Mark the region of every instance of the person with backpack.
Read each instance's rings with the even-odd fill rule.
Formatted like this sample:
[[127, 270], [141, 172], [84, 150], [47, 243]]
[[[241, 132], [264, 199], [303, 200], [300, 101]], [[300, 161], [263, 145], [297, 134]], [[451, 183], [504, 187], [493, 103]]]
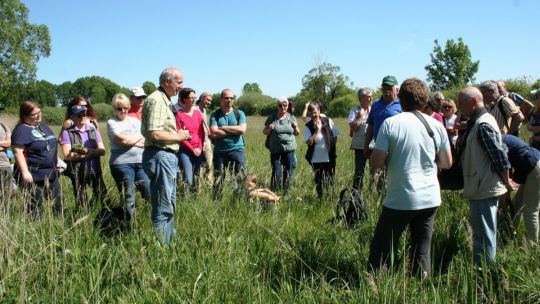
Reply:
[[99, 131], [88, 119], [87, 107], [79, 105], [73, 105], [69, 111], [69, 118], [73, 121], [73, 125], [60, 133], [60, 142], [65, 162], [67, 163], [67, 168], [64, 173], [71, 179], [75, 200], [80, 206], [89, 207], [89, 199], [87, 195], [87, 187], [91, 187], [93, 194], [93, 198], [103, 202], [107, 196], [107, 191], [102, 174], [100, 158], [105, 155], [105, 148]]
[[486, 108], [490, 114], [494, 116], [497, 122], [499, 128], [502, 134], [510, 134], [518, 136], [521, 123], [525, 118], [519, 109], [510, 98], [500, 94], [496, 81], [484, 81], [479, 85], [479, 89], [482, 93]]
[[289, 101], [286, 97], [282, 97], [277, 100], [277, 111], [269, 115], [265, 122], [265, 127], [262, 133], [267, 136], [266, 142], [266, 146], [270, 151], [270, 157], [272, 169], [271, 184], [272, 191], [280, 190], [284, 190], [284, 199], [287, 199], [289, 195], [289, 188], [291, 183], [294, 170], [296, 166], [296, 161], [295, 151], [297, 147], [295, 136], [299, 135], [300, 131], [295, 117], [288, 112]]
[[233, 107], [235, 98], [231, 89], [225, 89], [221, 92], [220, 101], [220, 108], [211, 114], [210, 119], [210, 137], [213, 141], [214, 147], [214, 152], [213, 156], [214, 164], [214, 198], [220, 198], [223, 190], [223, 181], [227, 171], [234, 173], [233, 182], [233, 189], [238, 190], [241, 184], [245, 174], [246, 159], [244, 141], [243, 135], [246, 131], [247, 126], [245, 113]]
[[440, 122], [421, 112], [428, 102], [429, 94], [427, 85], [419, 79], [411, 78], [404, 81], [399, 90], [399, 99], [404, 112], [388, 118], [381, 125], [373, 151], [370, 157], [370, 167], [381, 168], [387, 165], [388, 178], [387, 193], [383, 202], [383, 209], [378, 221], [371, 244], [368, 265], [373, 270], [390, 266], [392, 251], [397, 252], [401, 235], [408, 225], [411, 237], [411, 246], [410, 257], [412, 273], [419, 273], [422, 278], [431, 274], [431, 242], [435, 217], [441, 202], [441, 197], [439, 183], [437, 178], [438, 168], [451, 168], [452, 159], [448, 136], [444, 127]]

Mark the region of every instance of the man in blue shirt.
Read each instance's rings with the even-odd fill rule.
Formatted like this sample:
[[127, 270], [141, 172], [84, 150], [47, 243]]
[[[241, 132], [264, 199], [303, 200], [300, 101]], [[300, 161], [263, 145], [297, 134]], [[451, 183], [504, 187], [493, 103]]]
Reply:
[[398, 97], [399, 89], [397, 79], [393, 76], [390, 75], [383, 78], [382, 83], [382, 95], [373, 105], [370, 111], [367, 122], [368, 126], [365, 135], [363, 152], [365, 157], [369, 159], [370, 149], [370, 144], [372, 140], [376, 140], [378, 132], [384, 120], [397, 114], [402, 112], [401, 106]]
[[213, 156], [214, 162], [214, 197], [217, 198], [221, 196], [222, 189], [226, 171], [231, 169], [234, 173], [233, 184], [233, 188], [238, 188], [245, 173], [245, 165], [246, 159], [245, 155], [243, 135], [246, 130], [246, 118], [244, 112], [237, 109], [233, 108], [234, 100], [234, 95], [231, 89], [226, 89], [222, 91], [220, 99], [220, 108], [211, 114], [210, 119], [210, 132], [209, 136], [213, 139], [214, 147], [214, 152]]

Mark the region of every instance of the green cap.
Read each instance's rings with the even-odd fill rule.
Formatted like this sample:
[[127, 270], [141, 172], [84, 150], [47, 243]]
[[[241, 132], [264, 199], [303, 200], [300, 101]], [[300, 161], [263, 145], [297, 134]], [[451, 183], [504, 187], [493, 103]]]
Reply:
[[382, 85], [393, 86], [397, 86], [398, 84], [397, 80], [394, 76], [388, 75], [389, 76], [385, 76], [382, 81]]

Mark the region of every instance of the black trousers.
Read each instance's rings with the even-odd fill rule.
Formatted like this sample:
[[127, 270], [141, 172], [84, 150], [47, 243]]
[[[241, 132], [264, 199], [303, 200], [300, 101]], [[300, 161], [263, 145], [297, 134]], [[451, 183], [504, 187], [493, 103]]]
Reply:
[[316, 190], [319, 198], [322, 198], [323, 193], [323, 189], [332, 184], [334, 179], [335, 173], [335, 164], [328, 162], [324, 163], [312, 163], [312, 167], [315, 174], [315, 178]]
[[420, 270], [428, 275], [431, 275], [431, 245], [434, 222], [438, 207], [416, 210], [398, 210], [384, 207], [376, 227], [374, 237], [371, 243], [368, 268], [376, 270], [383, 266], [390, 266], [390, 257], [392, 253], [396, 253], [400, 238], [404, 230], [408, 225], [410, 229], [411, 241], [410, 251], [411, 271], [415, 273]]

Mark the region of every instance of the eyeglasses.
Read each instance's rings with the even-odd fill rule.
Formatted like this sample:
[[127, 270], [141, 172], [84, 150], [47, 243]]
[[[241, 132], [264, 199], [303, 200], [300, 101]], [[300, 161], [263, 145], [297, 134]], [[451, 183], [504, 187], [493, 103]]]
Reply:
[[86, 117], [86, 112], [84, 112], [84, 113], [76, 115], [75, 117], [80, 119], [84, 117]]
[[129, 111], [129, 108], [127, 107], [117, 107], [116, 109], [117, 111], [122, 112], [123, 110], [128, 111]]
[[289, 106], [286, 104], [279, 104], [279, 107], [285, 108]]
[[234, 97], [224, 97], [225, 100], [234, 100]]
[[144, 100], [145, 98], [145, 96], [140, 96], [136, 97], [138, 96], [134, 97], [139, 100]]
[[452, 106], [444, 106], [441, 108], [446, 109], [448, 110], [453, 108], [452, 107]]
[[40, 114], [41, 116], [41, 111], [38, 112], [33, 114], [29, 114], [29, 116], [34, 118], [39, 116]]

